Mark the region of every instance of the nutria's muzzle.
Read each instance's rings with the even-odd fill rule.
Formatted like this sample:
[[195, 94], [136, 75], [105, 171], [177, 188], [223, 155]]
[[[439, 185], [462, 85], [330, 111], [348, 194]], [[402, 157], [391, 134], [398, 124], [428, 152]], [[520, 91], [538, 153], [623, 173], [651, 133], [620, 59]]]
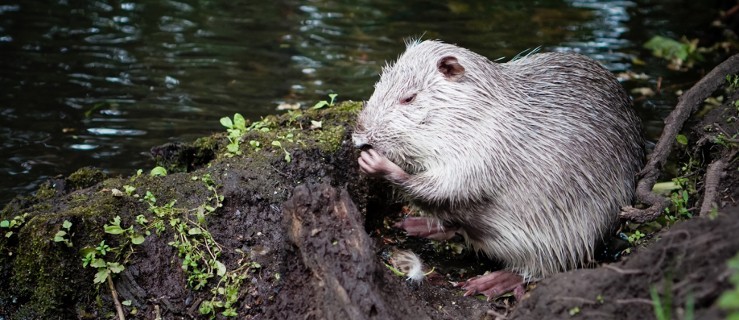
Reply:
[[370, 147], [368, 140], [366, 135], [362, 133], [353, 133], [352, 136], [352, 140], [355, 146], [356, 147], [361, 149], [366, 147]]

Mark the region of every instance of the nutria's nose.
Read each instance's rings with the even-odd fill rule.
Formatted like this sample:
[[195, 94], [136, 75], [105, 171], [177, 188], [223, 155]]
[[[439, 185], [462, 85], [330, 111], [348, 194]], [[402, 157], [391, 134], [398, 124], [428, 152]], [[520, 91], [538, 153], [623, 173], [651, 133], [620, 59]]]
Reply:
[[368, 141], [366, 135], [362, 133], [356, 133], [352, 134], [352, 140], [355, 146], [355, 147], [360, 148], [369, 147]]

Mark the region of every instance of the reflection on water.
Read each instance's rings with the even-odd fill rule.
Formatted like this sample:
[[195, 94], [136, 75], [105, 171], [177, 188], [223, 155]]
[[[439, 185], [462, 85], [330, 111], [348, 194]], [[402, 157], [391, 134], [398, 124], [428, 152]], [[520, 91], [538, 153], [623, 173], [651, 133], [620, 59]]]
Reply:
[[[251, 1], [178, 1], [8, 0], [0, 6], [0, 150], [0, 204], [20, 192], [30, 191], [41, 181], [58, 174], [68, 174], [81, 166], [94, 165], [113, 173], [128, 174], [151, 165], [146, 156], [149, 147], [171, 141], [186, 141], [221, 129], [218, 118], [238, 112], [252, 119], [273, 112], [276, 105], [283, 102], [309, 104], [334, 91], [340, 100], [368, 98], [383, 62], [394, 58], [403, 50], [403, 39], [413, 36], [436, 38], [464, 46], [491, 58], [512, 57], [524, 50], [540, 47], [544, 50], [575, 51], [595, 57], [613, 71], [631, 69], [631, 57], [642, 54], [638, 46], [649, 35], [641, 29], [649, 25], [649, 33], [690, 31], [678, 21], [665, 21], [661, 15], [695, 14], [688, 5], [665, 6], [627, 1], [494, 1], [289, 1], [255, 3]], [[652, 101], [658, 120], [671, 102]]]

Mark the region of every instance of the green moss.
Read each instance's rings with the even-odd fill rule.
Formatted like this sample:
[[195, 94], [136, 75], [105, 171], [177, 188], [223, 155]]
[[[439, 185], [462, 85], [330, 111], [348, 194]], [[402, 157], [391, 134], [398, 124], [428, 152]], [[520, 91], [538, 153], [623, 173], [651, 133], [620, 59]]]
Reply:
[[318, 147], [322, 152], [332, 153], [336, 151], [340, 148], [341, 144], [346, 133], [345, 127], [341, 125], [337, 125], [333, 126], [325, 127], [320, 130], [316, 130], [313, 136]]
[[96, 184], [100, 182], [106, 178], [106, 175], [100, 170], [96, 168], [90, 167], [83, 167], [67, 177], [66, 182], [69, 187], [74, 190], [80, 189], [87, 188]]
[[[78, 275], [81, 271], [75, 254], [72, 249], [65, 249], [51, 241], [55, 229], [48, 217], [37, 216], [26, 224], [18, 236], [24, 241], [20, 241], [16, 252], [17, 256], [13, 263], [14, 273], [10, 280], [16, 295], [29, 301], [22, 306], [30, 313], [47, 316], [63, 312], [66, 308], [64, 301], [79, 294], [77, 282], [81, 281]], [[24, 310], [19, 310], [19, 314], [23, 314]]]
[[51, 182], [47, 182], [40, 185], [35, 194], [35, 197], [39, 200], [49, 199], [55, 195], [56, 195], [57, 191], [54, 186]]

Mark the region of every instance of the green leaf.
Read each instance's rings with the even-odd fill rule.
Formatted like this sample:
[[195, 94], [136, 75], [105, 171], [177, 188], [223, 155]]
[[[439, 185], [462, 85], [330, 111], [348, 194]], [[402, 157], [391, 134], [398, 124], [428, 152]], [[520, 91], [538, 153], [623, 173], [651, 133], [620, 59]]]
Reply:
[[154, 168], [153, 168], [150, 173], [151, 176], [165, 176], [167, 175], [167, 171], [164, 167], [158, 166]]
[[56, 233], [54, 239], [52, 239], [56, 242], [61, 242], [65, 241], [64, 237], [67, 233], [65, 231], [61, 231], [61, 230]]
[[204, 301], [200, 304], [199, 309], [200, 314], [208, 314], [212, 312], [213, 312], [213, 307], [211, 302], [209, 301]]
[[226, 266], [222, 263], [221, 262], [216, 260], [215, 263], [216, 263], [217, 271], [217, 275], [220, 277], [224, 276], [226, 273]]
[[246, 126], [246, 122], [244, 118], [241, 114], [237, 113], [235, 113], [234, 116], [234, 127], [243, 130], [245, 130]]
[[109, 270], [107, 269], [100, 269], [96, 274], [94, 278], [94, 283], [98, 284], [103, 283], [105, 282], [109, 273]]
[[121, 304], [126, 306], [130, 306], [132, 305], [132, 301], [130, 300], [125, 300], [121, 302]]
[[134, 245], [138, 245], [144, 242], [145, 241], [145, 237], [142, 235], [136, 235], [132, 237], [131, 236], [131, 240]]
[[6, 238], [10, 238], [13, 234], [14, 232], [12, 231], [10, 231], [6, 233], [5, 236]]
[[198, 235], [202, 234], [202, 229], [201, 229], [197, 227], [193, 227], [188, 230], [188, 234], [191, 235]]
[[104, 227], [104, 231], [107, 233], [111, 234], [115, 234], [115, 235], [124, 233], [126, 231], [117, 225], [105, 225]]
[[221, 119], [220, 117], [220, 122], [224, 127], [229, 128], [234, 128], [233, 123], [231, 119], [227, 117], [222, 117]]
[[676, 137], [677, 142], [681, 145], [686, 145], [688, 144], [688, 140], [686, 136], [681, 134], [678, 134]]
[[9, 228], [10, 222], [7, 220], [3, 220], [1, 221], [0, 222], [0, 227], [5, 228]]
[[237, 144], [228, 144], [227, 147], [227, 151], [231, 153], [237, 153], [241, 150], [239, 150], [239, 145]]
[[644, 48], [651, 50], [654, 56], [669, 59], [678, 58], [676, 59], [685, 60], [689, 53], [689, 45], [680, 42], [670, 38], [659, 36], [654, 36], [644, 44]]
[[330, 96], [330, 101], [329, 105], [332, 106], [334, 105], [335, 98], [339, 95], [335, 93], [331, 94], [328, 94], [329, 98]]
[[739, 309], [739, 291], [727, 291], [720, 296], [718, 304], [720, 308], [725, 309]]
[[95, 259], [89, 264], [91, 267], [98, 268], [106, 268], [107, 266], [107, 264], [105, 260], [101, 259]]
[[124, 266], [119, 263], [113, 262], [112, 263], [108, 263], [108, 268], [109, 268], [111, 272], [116, 273], [116, 274], [122, 272], [125, 268]]
[[63, 223], [62, 227], [67, 230], [71, 228], [72, 224], [72, 223], [66, 220]]
[[230, 317], [235, 317], [238, 315], [234, 309], [235, 308], [226, 308], [222, 313], [223, 316]]
[[282, 147], [281, 144], [281, 143], [282, 142], [278, 141], [274, 140], [276, 141], [272, 141], [271, 145], [274, 146], [278, 147]]
[[320, 109], [325, 107], [329, 105], [329, 103], [327, 101], [323, 100], [315, 104], [311, 109]]

